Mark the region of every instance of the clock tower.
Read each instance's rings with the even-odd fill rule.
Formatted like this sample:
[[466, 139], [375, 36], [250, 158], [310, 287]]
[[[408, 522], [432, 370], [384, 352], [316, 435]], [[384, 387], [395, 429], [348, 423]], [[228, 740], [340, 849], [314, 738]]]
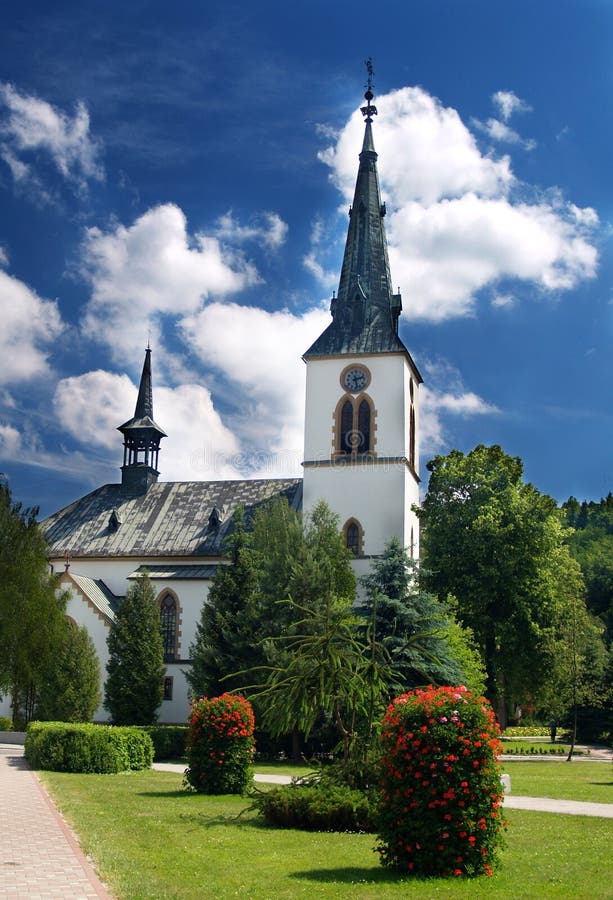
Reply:
[[418, 501], [418, 391], [423, 379], [398, 333], [398, 321], [402, 306], [400, 294], [392, 291], [384, 223], [385, 205], [381, 199], [371, 122], [377, 111], [372, 102], [371, 66], [363, 111], [365, 131], [349, 224], [338, 292], [331, 302], [332, 321], [303, 356], [307, 367], [303, 503], [306, 514], [321, 498], [339, 515], [346, 543], [356, 557], [356, 574], [364, 574], [370, 557], [380, 555], [390, 537], [397, 536], [413, 557], [418, 558], [419, 524], [412, 508]]

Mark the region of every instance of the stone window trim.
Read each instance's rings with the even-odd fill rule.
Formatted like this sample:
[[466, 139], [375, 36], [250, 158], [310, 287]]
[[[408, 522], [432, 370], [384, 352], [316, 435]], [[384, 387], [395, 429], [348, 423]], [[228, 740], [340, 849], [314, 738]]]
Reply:
[[[366, 457], [376, 458], [376, 435], [377, 427], [376, 423], [377, 411], [373, 401], [367, 393], [362, 392], [356, 396], [348, 393], [343, 394], [338, 401], [333, 418], [333, 458], [358, 459]], [[363, 415], [367, 412], [367, 427], [363, 429]], [[348, 421], [349, 413], [351, 421]]]
[[345, 547], [351, 551], [355, 557], [363, 555], [363, 547], [364, 531], [360, 521], [351, 516], [345, 523], [342, 530]]

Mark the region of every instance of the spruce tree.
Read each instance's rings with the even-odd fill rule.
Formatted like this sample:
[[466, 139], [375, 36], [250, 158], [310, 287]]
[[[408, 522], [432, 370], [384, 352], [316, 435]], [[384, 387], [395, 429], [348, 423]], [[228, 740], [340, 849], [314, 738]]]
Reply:
[[435, 596], [420, 589], [416, 577], [415, 564], [397, 538], [393, 536], [387, 544], [382, 557], [373, 561], [370, 571], [361, 581], [366, 591], [366, 601], [360, 610], [374, 630], [374, 638], [385, 650], [391, 666], [389, 688], [390, 694], [405, 692], [411, 688], [428, 684], [442, 685], [460, 683], [463, 678], [462, 668], [454, 655], [449, 637], [450, 613]]
[[157, 718], [157, 711], [162, 701], [164, 672], [163, 647], [160, 624], [160, 616], [149, 577], [144, 573], [129, 589], [116, 614], [115, 624], [109, 635], [107, 642], [109, 653], [104, 705], [110, 713], [114, 723], [120, 725], [138, 725], [153, 724]]
[[69, 619], [65, 619], [64, 636], [58, 652], [51, 665], [41, 689], [37, 713], [37, 718], [48, 721], [87, 722], [91, 720], [100, 701], [100, 667], [94, 644], [85, 626], [78, 627]]
[[250, 682], [250, 677], [236, 674], [257, 665], [262, 657], [257, 648], [259, 620], [255, 605], [255, 595], [257, 576], [251, 544], [251, 535], [245, 530], [242, 507], [233, 515], [233, 530], [225, 543], [230, 563], [219, 566], [200, 615], [194, 643], [190, 646], [191, 668], [185, 673], [193, 695], [199, 698], [205, 696], [211, 697], [242, 686]]

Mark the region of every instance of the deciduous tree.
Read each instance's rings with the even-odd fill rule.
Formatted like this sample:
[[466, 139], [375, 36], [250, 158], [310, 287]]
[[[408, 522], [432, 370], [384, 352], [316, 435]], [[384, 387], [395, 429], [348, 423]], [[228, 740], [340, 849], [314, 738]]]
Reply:
[[10, 694], [14, 721], [17, 726], [23, 726], [34, 715], [40, 689], [45, 676], [61, 645], [64, 625], [66, 597], [59, 593], [57, 577], [50, 574], [44, 538], [36, 522], [37, 508], [27, 509], [12, 501], [8, 489], [0, 485], [0, 692]]

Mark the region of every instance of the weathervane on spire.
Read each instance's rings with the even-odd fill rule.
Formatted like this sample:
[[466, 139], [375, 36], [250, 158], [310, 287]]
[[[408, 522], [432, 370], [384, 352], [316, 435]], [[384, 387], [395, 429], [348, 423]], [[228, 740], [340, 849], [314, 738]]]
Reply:
[[374, 96], [372, 89], [373, 87], [373, 79], [374, 71], [372, 57], [369, 56], [365, 63], [367, 71], [367, 76], [366, 91], [364, 96], [368, 104], [360, 109], [362, 114], [366, 119], [366, 122], [372, 122], [372, 116], [377, 114], [377, 108], [371, 102]]

